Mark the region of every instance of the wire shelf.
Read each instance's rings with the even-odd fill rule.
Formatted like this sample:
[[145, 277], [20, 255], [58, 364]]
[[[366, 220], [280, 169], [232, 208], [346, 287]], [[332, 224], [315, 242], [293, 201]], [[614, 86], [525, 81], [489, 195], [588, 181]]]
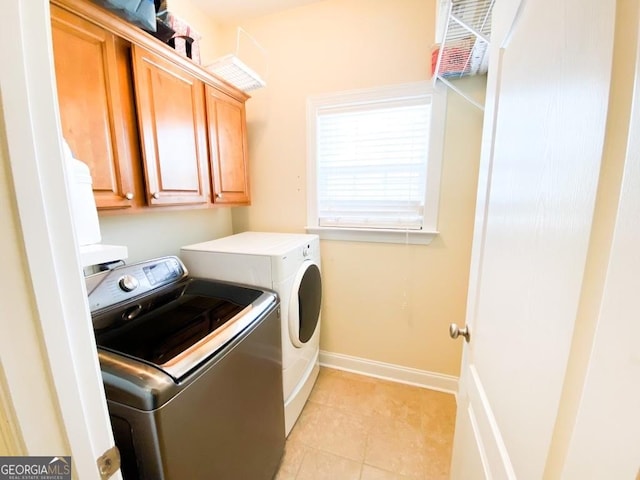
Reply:
[[249, 38], [256, 48], [262, 53], [265, 63], [265, 69], [268, 75], [268, 69], [267, 52], [250, 34], [240, 27], [237, 27], [236, 48], [235, 53], [226, 55], [218, 59], [205, 68], [225, 80], [239, 89], [247, 92], [267, 86], [265, 80], [254, 70], [245, 64], [239, 57], [241, 42], [241, 34]]
[[[449, 0], [447, 7], [446, 25], [441, 43], [438, 48], [436, 61], [434, 67], [434, 76], [453, 88], [449, 80], [465, 76], [485, 74], [488, 70], [489, 54], [489, 45], [491, 34], [492, 11], [495, 0]], [[482, 107], [473, 102], [477, 106]]]
[[217, 75], [241, 90], [247, 92], [266, 86], [265, 81], [254, 71], [245, 64], [237, 57], [233, 54], [229, 54], [217, 60], [212, 64], [207, 67], [208, 70]]

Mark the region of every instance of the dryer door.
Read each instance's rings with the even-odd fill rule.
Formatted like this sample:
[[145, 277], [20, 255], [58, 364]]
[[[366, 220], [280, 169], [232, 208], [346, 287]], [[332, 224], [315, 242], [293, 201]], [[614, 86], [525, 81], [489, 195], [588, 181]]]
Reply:
[[289, 332], [291, 340], [294, 346], [301, 347], [310, 340], [316, 330], [320, 318], [320, 314], [322, 293], [322, 286], [320, 270], [317, 264], [311, 261], [305, 261], [298, 272], [293, 283], [289, 308]]

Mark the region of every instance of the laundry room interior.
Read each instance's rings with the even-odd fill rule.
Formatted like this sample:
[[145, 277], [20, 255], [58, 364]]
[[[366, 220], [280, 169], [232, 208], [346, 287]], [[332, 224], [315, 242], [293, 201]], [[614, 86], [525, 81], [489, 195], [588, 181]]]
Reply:
[[[39, 0], [28, 5], [12, 0], [2, 38], [22, 38], [14, 51], [2, 52], [2, 63], [21, 67], [0, 73], [1, 245], [7, 253], [7, 281], [3, 282], [3, 331], [16, 332], [0, 341], [0, 456], [57, 455], [73, 463], [73, 478], [283, 480], [305, 479], [370, 480], [382, 479], [585, 478], [583, 472], [617, 472], [620, 478], [640, 478], [640, 464], [630, 451], [640, 418], [615, 417], [607, 427], [595, 413], [621, 399], [631, 409], [640, 391], [613, 376], [640, 374], [631, 339], [611, 348], [615, 331], [640, 332], [630, 316], [636, 297], [624, 287], [638, 279], [640, 260], [630, 245], [640, 232], [632, 223], [640, 142], [630, 125], [640, 119], [637, 97], [640, 0], [603, 5], [583, 24], [558, 22], [539, 46], [527, 42], [547, 19], [544, 9], [524, 0], [508, 4], [500, 0], [141, 0]], [[341, 121], [370, 125], [375, 111], [383, 112], [382, 131], [403, 131], [389, 144], [375, 131], [354, 149], [374, 149], [373, 157], [334, 154], [351, 130], [331, 136]], [[532, 49], [531, 58], [563, 72], [553, 82], [515, 53]], [[579, 460], [602, 445], [605, 430], [619, 448], [589, 463]], [[247, 87], [215, 69], [230, 62], [257, 83]], [[549, 45], [566, 38], [574, 71], [560, 48], [547, 56]], [[590, 25], [602, 41], [580, 56]], [[544, 129], [547, 119], [556, 128], [579, 118], [564, 136]], [[42, 385], [37, 399], [28, 385]], [[546, 350], [547, 360], [532, 360]]]
[[[127, 244], [131, 261], [177, 253], [181, 246], [247, 231], [304, 233], [307, 222], [307, 152], [306, 99], [312, 95], [423, 81], [430, 73], [437, 14], [435, 2], [324, 1], [241, 21], [239, 25], [261, 44], [265, 55], [241, 35], [240, 56], [246, 51], [252, 66], [266, 72], [266, 87], [251, 91], [246, 107], [252, 206], [198, 211], [100, 216], [104, 244]], [[449, 340], [449, 323], [464, 325], [482, 125], [482, 111], [452, 90], [447, 96], [443, 148], [437, 235], [429, 245], [395, 244], [321, 240], [322, 274], [322, 316], [320, 332], [320, 364], [446, 392], [444, 400], [434, 405], [435, 410], [444, 412], [441, 427], [446, 433], [430, 441], [452, 446], [454, 391], [460, 367], [461, 343]], [[429, 465], [422, 454], [396, 465], [397, 450], [412, 441], [425, 442], [406, 421], [421, 422], [423, 400], [420, 393], [401, 388], [394, 391], [385, 383], [376, 388], [359, 377], [329, 377], [328, 383], [347, 384], [361, 403], [375, 402], [373, 390], [379, 391], [383, 415], [399, 415], [406, 439], [392, 435], [378, 447], [388, 452], [370, 466], [401, 474], [418, 474]], [[236, 49], [237, 23], [225, 24], [206, 14], [196, 2], [171, 0], [168, 7], [202, 35], [201, 54], [203, 66]], [[312, 449], [345, 455], [338, 445], [347, 445], [347, 460], [365, 463], [366, 432], [359, 419], [347, 418], [342, 437], [309, 442]], [[477, 75], [454, 81], [479, 101], [483, 100], [487, 75]], [[432, 460], [431, 478], [447, 478], [450, 451], [439, 447], [439, 457]], [[332, 425], [340, 420], [331, 416], [323, 420]], [[431, 418], [431, 409], [425, 409], [424, 418]]]
[[[128, 246], [130, 262], [179, 252], [179, 247], [246, 231], [305, 233], [307, 210], [306, 99], [311, 95], [422, 81], [430, 71], [436, 10], [434, 2], [317, 2], [290, 10], [245, 21], [241, 25], [267, 50], [268, 74], [266, 87], [252, 91], [246, 104], [249, 147], [251, 206], [175, 212], [144, 212], [134, 215], [100, 214], [103, 243]], [[440, 340], [451, 322], [463, 324], [464, 320], [482, 129], [482, 111], [452, 92], [447, 95], [447, 105], [438, 220], [438, 235], [429, 246], [331, 241], [322, 241], [323, 307], [322, 346], [325, 351], [451, 376], [458, 376], [461, 345]], [[169, 7], [192, 24], [203, 36], [201, 52], [203, 66], [235, 49], [236, 25], [221, 25], [188, 0], [172, 0]], [[481, 76], [460, 79], [475, 96], [482, 98], [487, 77]]]

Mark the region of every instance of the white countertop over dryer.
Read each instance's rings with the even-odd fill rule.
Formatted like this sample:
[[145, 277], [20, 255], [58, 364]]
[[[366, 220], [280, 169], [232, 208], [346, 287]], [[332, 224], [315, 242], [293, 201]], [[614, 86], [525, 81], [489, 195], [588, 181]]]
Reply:
[[306, 242], [311, 243], [319, 237], [317, 235], [307, 234], [298, 234], [263, 232], [244, 232], [238, 234], [214, 240], [191, 245], [183, 247], [183, 250], [211, 251], [242, 254], [265, 255], [282, 255], [288, 253], [293, 249], [298, 247]]

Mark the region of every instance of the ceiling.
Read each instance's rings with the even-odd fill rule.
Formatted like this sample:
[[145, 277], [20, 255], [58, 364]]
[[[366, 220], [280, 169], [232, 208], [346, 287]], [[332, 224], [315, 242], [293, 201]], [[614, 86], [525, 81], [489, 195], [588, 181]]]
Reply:
[[209, 14], [217, 21], [226, 21], [261, 16], [321, 1], [319, 0], [192, 0], [193, 3], [197, 5], [204, 11]]

